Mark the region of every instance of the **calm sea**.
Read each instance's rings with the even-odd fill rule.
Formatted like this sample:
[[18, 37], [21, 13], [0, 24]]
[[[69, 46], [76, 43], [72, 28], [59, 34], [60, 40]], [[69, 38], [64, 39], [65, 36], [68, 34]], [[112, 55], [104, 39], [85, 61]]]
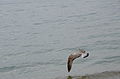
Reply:
[[[120, 68], [120, 0], [0, 0], [0, 79], [57, 79], [55, 78], [62, 79], [60, 78], [69, 79], [73, 79], [71, 78], [77, 79], [77, 76], [82, 76], [88, 74], [88, 76], [79, 79], [88, 79], [89, 75], [92, 79], [94, 75], [102, 79], [120, 79], [120, 72], [119, 74]], [[74, 61], [74, 65], [70, 73], [67, 72], [66, 64], [67, 58], [72, 52], [78, 50], [79, 48], [84, 49], [90, 53], [89, 57], [85, 59], [80, 58]], [[114, 76], [103, 77], [102, 73], [114, 74]], [[116, 74], [117, 71], [117, 76]]]

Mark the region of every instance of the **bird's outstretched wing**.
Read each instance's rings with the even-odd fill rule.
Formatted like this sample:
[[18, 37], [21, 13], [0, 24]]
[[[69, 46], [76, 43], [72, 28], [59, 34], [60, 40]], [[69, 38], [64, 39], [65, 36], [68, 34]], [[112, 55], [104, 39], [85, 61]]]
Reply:
[[86, 51], [82, 49], [79, 49], [79, 51], [71, 54], [68, 58], [67, 65], [68, 72], [70, 72], [71, 68], [72, 68], [72, 64], [75, 59], [81, 56], [84, 58], [88, 57], [89, 55], [89, 53], [86, 53]]
[[67, 66], [68, 70], [69, 73], [72, 67], [73, 60], [81, 56], [81, 54], [79, 53], [75, 53], [71, 54], [68, 58]]
[[67, 66], [68, 70], [69, 73], [70, 71], [72, 66], [73, 60], [68, 58]]

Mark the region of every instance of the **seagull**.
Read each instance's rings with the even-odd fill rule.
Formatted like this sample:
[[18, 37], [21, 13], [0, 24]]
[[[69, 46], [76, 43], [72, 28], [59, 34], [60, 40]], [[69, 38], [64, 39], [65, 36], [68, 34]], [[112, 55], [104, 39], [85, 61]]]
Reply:
[[70, 72], [70, 71], [72, 67], [73, 60], [75, 60], [75, 59], [80, 57], [85, 58], [89, 56], [89, 53], [86, 53], [86, 51], [82, 49], [78, 49], [80, 50], [69, 55], [67, 65], [68, 72]]

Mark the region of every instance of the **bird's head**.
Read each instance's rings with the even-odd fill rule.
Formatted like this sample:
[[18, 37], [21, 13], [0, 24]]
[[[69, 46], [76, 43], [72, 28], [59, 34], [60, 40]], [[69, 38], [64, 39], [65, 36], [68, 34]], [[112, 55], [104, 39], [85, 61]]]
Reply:
[[83, 49], [79, 49], [80, 54], [81, 52], [81, 57], [84, 58], [88, 57], [89, 55], [89, 53], [88, 53], [84, 50]]
[[89, 56], [89, 53], [82, 53], [82, 56], [80, 57], [85, 58]]

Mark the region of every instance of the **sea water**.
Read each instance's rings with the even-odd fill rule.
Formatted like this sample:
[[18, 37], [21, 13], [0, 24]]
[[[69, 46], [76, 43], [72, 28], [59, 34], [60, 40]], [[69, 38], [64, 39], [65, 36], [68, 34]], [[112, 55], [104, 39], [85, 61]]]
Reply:
[[[65, 78], [77, 78], [77, 76], [84, 76], [92, 74], [93, 75], [98, 73], [114, 71], [115, 72], [120, 70], [120, 0], [0, 0], [0, 79], [53, 79], [60, 78], [58, 79]], [[74, 61], [72, 69], [70, 73], [68, 73], [66, 68], [67, 58], [71, 53], [79, 49], [85, 49], [91, 55], [85, 59], [79, 58]], [[120, 74], [118, 75], [116, 79], [120, 79]]]

